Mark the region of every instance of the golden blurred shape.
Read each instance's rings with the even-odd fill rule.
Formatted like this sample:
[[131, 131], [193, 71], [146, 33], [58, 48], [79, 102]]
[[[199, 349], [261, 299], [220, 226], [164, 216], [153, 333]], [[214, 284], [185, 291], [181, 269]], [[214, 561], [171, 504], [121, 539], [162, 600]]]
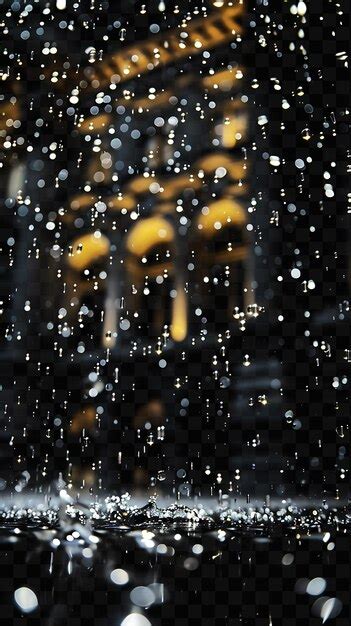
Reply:
[[108, 238], [103, 235], [96, 236], [96, 233], [89, 233], [75, 239], [71, 247], [72, 251], [68, 257], [68, 263], [71, 268], [78, 271], [82, 271], [94, 262], [95, 262], [100, 258], [108, 255], [110, 248], [110, 243]]
[[170, 222], [166, 219], [160, 216], [155, 215], [138, 222], [131, 230], [127, 237], [126, 246], [127, 250], [137, 256], [142, 257], [155, 246], [161, 244], [171, 244], [174, 239], [174, 230]]
[[229, 198], [225, 198], [214, 202], [209, 205], [208, 210], [198, 216], [198, 228], [206, 238], [211, 238], [215, 233], [228, 224], [235, 226], [243, 227], [246, 222], [246, 216], [242, 205]]

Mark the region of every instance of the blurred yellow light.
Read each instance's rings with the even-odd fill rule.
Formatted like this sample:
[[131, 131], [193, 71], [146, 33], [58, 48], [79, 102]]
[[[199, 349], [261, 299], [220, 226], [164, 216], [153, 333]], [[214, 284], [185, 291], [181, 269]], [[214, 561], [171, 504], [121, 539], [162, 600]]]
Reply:
[[172, 313], [171, 334], [174, 341], [179, 342], [184, 340], [187, 334], [187, 300], [186, 295], [183, 288], [179, 287], [177, 290], [177, 294], [173, 301]]
[[165, 218], [158, 216], [154, 216], [137, 222], [133, 229], [130, 232], [127, 238], [126, 246], [128, 251], [138, 256], [143, 256], [155, 246], [159, 244], [170, 244], [174, 239], [174, 230], [171, 224]]
[[77, 238], [72, 245], [72, 252], [68, 258], [68, 262], [70, 267], [78, 271], [81, 271], [89, 266], [100, 258], [108, 255], [110, 247], [110, 243], [107, 237], [103, 235], [96, 237], [95, 233], [90, 233]]
[[209, 205], [208, 212], [199, 216], [198, 220], [198, 224], [205, 237], [210, 237], [219, 229], [218, 225], [224, 227], [229, 223], [241, 227], [245, 225], [246, 221], [246, 216], [242, 205], [230, 199], [226, 198], [214, 202]]

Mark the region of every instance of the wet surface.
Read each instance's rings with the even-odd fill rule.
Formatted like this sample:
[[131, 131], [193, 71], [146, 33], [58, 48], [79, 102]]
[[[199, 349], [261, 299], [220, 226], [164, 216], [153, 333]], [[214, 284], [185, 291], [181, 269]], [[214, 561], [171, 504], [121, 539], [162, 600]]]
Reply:
[[350, 623], [349, 581], [350, 567], [349, 563], [351, 510], [348, 505], [323, 501], [314, 507], [276, 501], [269, 506], [264, 502], [250, 506], [238, 501], [233, 509], [227, 504], [221, 506], [173, 504], [167, 506], [151, 501], [142, 506], [123, 498], [111, 497], [92, 504], [67, 503], [67, 494], [62, 493], [48, 511], [38, 500], [29, 509], [13, 507], [0, 514], [0, 556], [4, 574], [1, 580], [2, 611], [0, 623], [34, 623], [65, 625], [91, 623], [104, 625], [141, 626], [172, 624], [268, 625], [293, 624]]

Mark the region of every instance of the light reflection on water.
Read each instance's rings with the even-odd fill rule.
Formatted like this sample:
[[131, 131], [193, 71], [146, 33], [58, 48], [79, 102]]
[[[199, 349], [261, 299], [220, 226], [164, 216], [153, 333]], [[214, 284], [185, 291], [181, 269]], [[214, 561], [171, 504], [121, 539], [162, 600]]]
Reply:
[[268, 496], [261, 500], [257, 498], [250, 505], [241, 498], [234, 498], [217, 503], [213, 500], [206, 500], [195, 503], [188, 498], [182, 503], [175, 503], [165, 498], [158, 500], [157, 496], [152, 497], [145, 503], [140, 499], [132, 499], [128, 492], [120, 496], [112, 495], [89, 500], [86, 496], [74, 498], [63, 488], [57, 496], [47, 498], [43, 501], [35, 497], [29, 497], [13, 502], [11, 497], [7, 502], [7, 506], [0, 507], [0, 527], [49, 528], [65, 530], [78, 524], [82, 527], [94, 529], [105, 528], [113, 529], [146, 527], [159, 528], [182, 528], [190, 530], [207, 530], [218, 528], [244, 531], [252, 529], [273, 531], [280, 528], [300, 531], [308, 535], [312, 532], [318, 532], [331, 526], [338, 530], [342, 527], [347, 533], [351, 520], [350, 503], [323, 500], [311, 503], [308, 499], [295, 501], [272, 499]]
[[[347, 585], [338, 585], [337, 563], [341, 553], [349, 551], [351, 514], [347, 506], [337, 508], [327, 503], [308, 508], [291, 504], [269, 507], [265, 505], [205, 508], [175, 504], [162, 508], [153, 500], [142, 506], [134, 505], [126, 498], [111, 497], [94, 504], [55, 504], [49, 510], [38, 505], [30, 509], [12, 507], [1, 511], [0, 553], [9, 575], [3, 584], [6, 615], [35, 617], [46, 625], [83, 623], [89, 614], [100, 625], [144, 626], [173, 623], [175, 615], [186, 620], [196, 616], [205, 624], [224, 624], [283, 624], [282, 613], [310, 624], [338, 620], [338, 624], [348, 624], [349, 608]], [[26, 559], [19, 579], [15, 574], [17, 559], [22, 559]]]

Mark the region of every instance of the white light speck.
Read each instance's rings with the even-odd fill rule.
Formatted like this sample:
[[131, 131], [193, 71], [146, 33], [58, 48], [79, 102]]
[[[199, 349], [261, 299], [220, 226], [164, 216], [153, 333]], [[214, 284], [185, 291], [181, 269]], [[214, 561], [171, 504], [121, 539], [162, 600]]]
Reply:
[[26, 587], [21, 587], [15, 590], [14, 597], [15, 601], [17, 605], [22, 612], [27, 613], [34, 611], [38, 606], [38, 602], [36, 594], [30, 588]]
[[110, 574], [110, 578], [113, 583], [117, 585], [123, 585], [127, 584], [129, 580], [129, 576], [127, 572], [125, 570], [118, 568], [119, 569], [114, 569]]
[[151, 624], [149, 620], [144, 616], [138, 613], [131, 613], [122, 621], [121, 626], [151, 626]]

